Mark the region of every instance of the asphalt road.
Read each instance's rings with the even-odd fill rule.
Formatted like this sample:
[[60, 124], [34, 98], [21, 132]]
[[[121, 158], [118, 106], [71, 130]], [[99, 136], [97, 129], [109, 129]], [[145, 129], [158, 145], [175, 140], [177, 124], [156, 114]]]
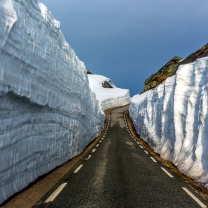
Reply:
[[47, 194], [33, 207], [68, 208], [91, 208], [95, 207], [110, 208], [131, 208], [156, 207], [161, 208], [174, 207], [181, 208], [206, 207], [206, 202], [189, 187], [185, 182], [166, 167], [165, 167], [143, 148], [133, 137], [129, 132], [128, 127], [125, 123], [124, 115], [129, 106], [125, 106], [110, 111], [110, 116], [109, 127], [105, 135], [83, 159], [79, 161], [71, 171]]

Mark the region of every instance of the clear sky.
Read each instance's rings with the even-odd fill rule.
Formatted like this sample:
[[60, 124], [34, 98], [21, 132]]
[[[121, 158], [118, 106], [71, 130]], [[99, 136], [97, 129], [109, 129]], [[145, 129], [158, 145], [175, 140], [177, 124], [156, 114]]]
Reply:
[[185, 59], [191, 53], [199, 49], [208, 42], [208, 0], [38, 0], [47, 6], [55, 18], [61, 22], [61, 29], [69, 45], [73, 48], [77, 55], [85, 64], [88, 70], [96, 74], [101, 74], [110, 78], [117, 87], [130, 89], [131, 96], [141, 92], [144, 86], [144, 82], [151, 74], [156, 72], [174, 56], [180, 56]]

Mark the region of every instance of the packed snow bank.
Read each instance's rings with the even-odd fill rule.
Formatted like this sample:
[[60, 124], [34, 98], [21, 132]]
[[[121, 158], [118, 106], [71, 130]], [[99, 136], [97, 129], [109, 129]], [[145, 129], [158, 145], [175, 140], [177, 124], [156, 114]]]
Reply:
[[170, 77], [162, 84], [154, 89], [143, 94], [134, 96], [131, 100], [130, 107], [130, 116], [133, 121], [137, 131], [143, 139], [149, 143], [151, 147], [165, 159], [173, 162], [181, 172], [196, 180], [200, 184], [207, 188], [208, 188], [208, 141], [207, 137], [208, 133], [208, 57], [199, 59], [193, 63], [180, 66], [175, 76]]
[[[129, 103], [130, 101], [130, 99], [129, 90], [125, 89], [117, 88], [110, 79], [106, 77], [101, 75], [89, 74], [88, 73], [89, 84], [91, 89], [95, 94], [98, 101], [99, 101], [100, 105], [103, 110], [114, 107], [125, 105]], [[102, 85], [106, 82], [111, 85], [112, 88], [104, 88]]]
[[98, 136], [103, 127], [104, 119], [104, 115], [94, 94], [90, 91], [87, 73], [84, 65], [77, 57], [66, 41], [59, 28], [60, 23], [53, 19], [51, 14], [44, 5], [40, 4], [35, 0], [28, 1], [22, 0], [7, 0], [0, 4], [0, 204], [13, 194], [19, 191], [25, 187], [39, 176], [44, 174], [82, 152], [87, 145]]

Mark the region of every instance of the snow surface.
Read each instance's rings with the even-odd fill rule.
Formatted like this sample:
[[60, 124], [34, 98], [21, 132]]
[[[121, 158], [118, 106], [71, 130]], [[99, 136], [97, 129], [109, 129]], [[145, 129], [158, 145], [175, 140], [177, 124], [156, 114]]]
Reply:
[[[117, 88], [110, 79], [106, 77], [101, 75], [89, 74], [88, 75], [89, 83], [91, 90], [91, 91], [95, 93], [96, 97], [99, 102], [102, 109], [103, 110], [114, 107], [125, 105], [129, 103], [130, 101], [130, 97], [129, 90], [125, 89]], [[103, 88], [102, 85], [104, 82], [108, 82], [113, 88]]]
[[59, 28], [61, 24], [54, 19], [46, 7], [35, 0], [1, 0], [0, 9], [0, 179], [0, 204], [13, 194], [19, 191], [25, 187], [39, 176], [44, 174], [67, 161], [82, 152], [85, 147], [101, 133], [105, 117], [94, 94], [90, 91], [86, 68], [84, 63], [80, 61], [74, 52], [69, 46]]
[[143, 94], [134, 96], [131, 100], [130, 107], [130, 116], [133, 121], [137, 131], [143, 139], [149, 143], [151, 147], [165, 159], [173, 162], [181, 172], [192, 178], [201, 185], [208, 188], [208, 141], [207, 137], [208, 133], [208, 58], [206, 57], [197, 60], [193, 63], [182, 65], [179, 68], [175, 76], [168, 78], [165, 82], [154, 89]]

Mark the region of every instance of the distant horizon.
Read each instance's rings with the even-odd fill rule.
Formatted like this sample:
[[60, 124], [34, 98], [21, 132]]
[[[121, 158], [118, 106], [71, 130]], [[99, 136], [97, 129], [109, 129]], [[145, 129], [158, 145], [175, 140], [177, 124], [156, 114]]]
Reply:
[[75, 52], [81, 61], [85, 63], [87, 69], [95, 74], [100, 74], [110, 78], [117, 87], [129, 89], [132, 96], [141, 92], [144, 86], [144, 82], [150, 75], [155, 73], [164, 65], [175, 56], [185, 58], [192, 53], [199, 49], [208, 42], [208, 29], [206, 21], [208, 18], [208, 0], [202, 0], [196, 1], [190, 0], [168, 2], [164, 0], [153, 1], [139, 0], [141, 1], [131, 0], [100, 1], [90, 0], [87, 1], [75, 0], [68, 1], [64, 0], [57, 1], [53, 0], [49, 1], [43, 0], [38, 1], [46, 5], [53, 15], [61, 24], [61, 29], [66, 39], [70, 46]]

